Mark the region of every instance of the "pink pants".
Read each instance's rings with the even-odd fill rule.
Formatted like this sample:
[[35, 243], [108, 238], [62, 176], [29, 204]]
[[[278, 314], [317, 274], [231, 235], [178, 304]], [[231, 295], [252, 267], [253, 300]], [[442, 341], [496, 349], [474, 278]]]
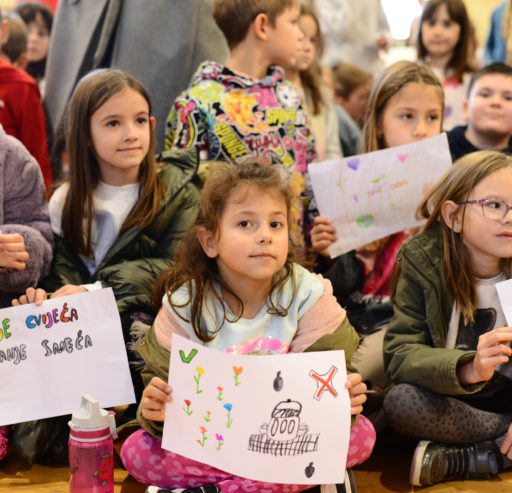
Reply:
[[[139, 482], [158, 486], [164, 488], [190, 488], [210, 484], [215, 484], [225, 493], [237, 491], [258, 492], [286, 492], [293, 493], [303, 491], [314, 485], [295, 485], [264, 483], [235, 476], [207, 465], [170, 452], [161, 448], [161, 441], [153, 437], [145, 431], [140, 429], [128, 437], [121, 448], [121, 459], [128, 472]], [[347, 459], [347, 469], [365, 461], [371, 454], [376, 438], [376, 434], [372, 424], [366, 417], [360, 416], [359, 420], [351, 429], [349, 447]]]

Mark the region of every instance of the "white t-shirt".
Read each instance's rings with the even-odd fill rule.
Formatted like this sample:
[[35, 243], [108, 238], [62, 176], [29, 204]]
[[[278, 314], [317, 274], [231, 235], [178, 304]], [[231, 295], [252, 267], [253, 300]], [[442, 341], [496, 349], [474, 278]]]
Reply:
[[[139, 183], [120, 186], [109, 185], [100, 181], [93, 192], [94, 209], [95, 213], [92, 224], [92, 242], [93, 258], [89, 258], [82, 255], [80, 256], [92, 276], [96, 271], [110, 248], [118, 237], [122, 225], [138, 200], [140, 187]], [[62, 237], [62, 230], [61, 225], [63, 208], [69, 186], [67, 182], [57, 189], [50, 199], [49, 208], [50, 219], [53, 232]], [[83, 285], [89, 289], [94, 285]]]
[[[493, 329], [507, 326], [506, 320], [498, 295], [495, 284], [499, 282], [503, 281], [507, 278], [503, 272], [496, 276], [484, 279], [476, 278], [475, 288], [476, 292], [476, 309], [474, 315], [475, 321], [471, 324], [467, 324], [464, 320], [464, 318], [454, 303], [450, 320], [446, 346], [452, 348], [466, 350], [476, 350], [478, 342], [478, 338], [483, 334]], [[504, 365], [497, 365], [496, 370], [512, 379], [512, 363]]]

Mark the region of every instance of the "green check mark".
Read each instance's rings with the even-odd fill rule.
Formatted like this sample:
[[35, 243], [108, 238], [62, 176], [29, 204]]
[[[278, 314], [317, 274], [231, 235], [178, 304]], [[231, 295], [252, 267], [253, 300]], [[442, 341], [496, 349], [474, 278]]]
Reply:
[[183, 350], [179, 350], [180, 357], [183, 363], [190, 363], [195, 356], [198, 352], [198, 350], [193, 348], [188, 356], [185, 356], [185, 354]]

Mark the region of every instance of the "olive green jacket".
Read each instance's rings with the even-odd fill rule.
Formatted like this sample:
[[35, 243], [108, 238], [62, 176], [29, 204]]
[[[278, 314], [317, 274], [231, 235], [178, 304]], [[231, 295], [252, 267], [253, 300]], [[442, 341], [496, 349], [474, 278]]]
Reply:
[[101, 281], [103, 287], [112, 287], [121, 315], [130, 311], [154, 312], [150, 299], [152, 287], [159, 274], [171, 264], [183, 235], [196, 218], [199, 201], [199, 191], [193, 182], [199, 161], [197, 149], [191, 149], [166, 151], [157, 157], [161, 165], [160, 173], [166, 192], [161, 204], [160, 210], [150, 225], [142, 230], [136, 224], [122, 231], [105, 256], [95, 273], [91, 275], [78, 254], [66, 246], [62, 237], [55, 235], [55, 245], [54, 258], [49, 276], [44, 279], [40, 286], [48, 291], [53, 291], [66, 284], [80, 285]]
[[442, 271], [442, 241], [440, 227], [435, 227], [414, 236], [404, 242], [397, 255], [397, 263], [400, 270], [393, 302], [394, 313], [385, 336], [383, 345], [385, 370], [387, 375], [394, 384], [407, 383], [414, 384], [436, 393], [446, 395], [467, 395], [477, 393], [494, 381], [461, 386], [456, 373], [457, 367], [472, 360], [477, 352], [473, 350], [446, 349], [446, 339], [455, 297], [447, 290]]

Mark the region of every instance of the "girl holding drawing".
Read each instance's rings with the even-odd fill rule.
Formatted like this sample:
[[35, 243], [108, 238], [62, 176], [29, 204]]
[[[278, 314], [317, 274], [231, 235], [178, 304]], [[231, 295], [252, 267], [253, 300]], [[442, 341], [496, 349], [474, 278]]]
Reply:
[[[125, 468], [138, 480], [147, 484], [156, 484], [155, 488], [189, 488], [193, 491], [243, 491], [245, 487], [260, 491], [264, 488], [274, 491], [301, 491], [311, 486], [301, 485], [271, 485], [237, 477], [162, 449], [161, 440], [166, 403], [172, 400], [171, 387], [167, 384], [172, 336], [173, 332], [220, 351], [259, 354], [345, 349], [349, 372], [347, 383], [353, 416], [361, 412], [367, 390], [358, 373], [351, 373], [350, 358], [358, 343], [358, 338], [344, 311], [336, 302], [329, 282], [294, 263], [289, 248], [289, 233], [291, 193], [276, 167], [251, 160], [233, 168], [219, 163], [206, 183], [196, 223], [187, 233], [174, 266], [163, 273], [155, 288], [155, 299], [161, 300], [161, 307], [154, 324], [137, 348], [147, 364], [142, 374], [146, 384], [138, 414], [141, 429], [130, 435], [123, 445], [121, 455]], [[367, 419], [361, 416], [352, 427], [347, 467], [363, 462], [371, 453], [375, 439], [374, 429]], [[204, 484], [206, 489], [193, 487]]]
[[401, 433], [420, 439], [412, 462], [410, 479], [412, 485], [427, 485], [451, 479], [487, 478], [512, 465], [512, 373], [511, 354], [512, 328], [508, 327], [497, 293], [496, 283], [511, 277], [512, 267], [512, 216], [510, 212], [512, 200], [512, 158], [502, 153], [493, 151], [480, 151], [464, 156], [435, 184], [419, 206], [417, 215], [427, 220], [423, 232], [406, 241], [397, 255], [397, 268], [392, 288], [394, 314], [384, 339], [384, 354], [386, 373], [395, 384], [386, 397], [383, 405], [390, 425]]
[[[374, 84], [370, 95], [368, 116], [363, 131], [362, 152], [369, 152], [410, 143], [439, 134], [441, 130], [443, 103], [443, 90], [438, 80], [429, 68], [422, 64], [400, 60], [380, 73]], [[342, 305], [347, 307], [350, 318], [358, 330], [373, 329], [379, 321], [379, 315], [391, 317], [389, 311], [377, 306], [388, 299], [390, 279], [396, 253], [407, 235], [405, 231], [374, 242], [359, 249], [337, 258], [325, 276], [331, 280], [335, 294]], [[318, 216], [315, 221], [311, 236], [313, 247], [323, 256], [328, 257], [328, 246], [337, 239], [337, 233], [328, 217]]]
[[[388, 236], [337, 258], [325, 275], [332, 283], [334, 293], [340, 304], [346, 308], [351, 321], [359, 332], [368, 336], [355, 355], [355, 360], [365, 380], [378, 387], [386, 386], [381, 354], [383, 329], [393, 314], [389, 298], [389, 287], [396, 254], [409, 232], [405, 231]], [[368, 152], [411, 143], [437, 135], [441, 132], [443, 109], [443, 90], [437, 77], [426, 65], [407, 61], [399, 61], [382, 71], [376, 79], [370, 95], [368, 115], [363, 129], [362, 152]], [[317, 216], [311, 234], [313, 248], [323, 256], [328, 257], [328, 247], [343, 231], [337, 232], [327, 217]], [[370, 411], [373, 405], [381, 401], [374, 396], [365, 410]]]
[[[85, 75], [78, 84], [67, 108], [66, 119], [66, 142], [70, 163], [70, 178], [53, 193], [49, 206], [50, 218], [55, 240], [54, 260], [49, 274], [39, 285], [37, 291], [31, 288], [12, 304], [35, 302], [40, 305], [47, 295], [45, 290], [52, 291], [51, 298], [109, 287], [113, 290], [121, 317], [124, 335], [129, 350], [138, 317], [151, 320], [155, 314], [151, 301], [151, 287], [160, 273], [172, 264], [172, 259], [185, 232], [195, 220], [200, 195], [193, 183], [198, 160], [196, 150], [172, 150], [161, 155], [162, 162], [157, 163], [154, 154], [154, 122], [148, 93], [138, 81], [128, 74], [119, 70], [101, 69]], [[133, 366], [132, 375], [136, 392], [140, 396], [143, 388], [139, 371]], [[129, 361], [138, 361], [134, 350], [128, 352]]]

